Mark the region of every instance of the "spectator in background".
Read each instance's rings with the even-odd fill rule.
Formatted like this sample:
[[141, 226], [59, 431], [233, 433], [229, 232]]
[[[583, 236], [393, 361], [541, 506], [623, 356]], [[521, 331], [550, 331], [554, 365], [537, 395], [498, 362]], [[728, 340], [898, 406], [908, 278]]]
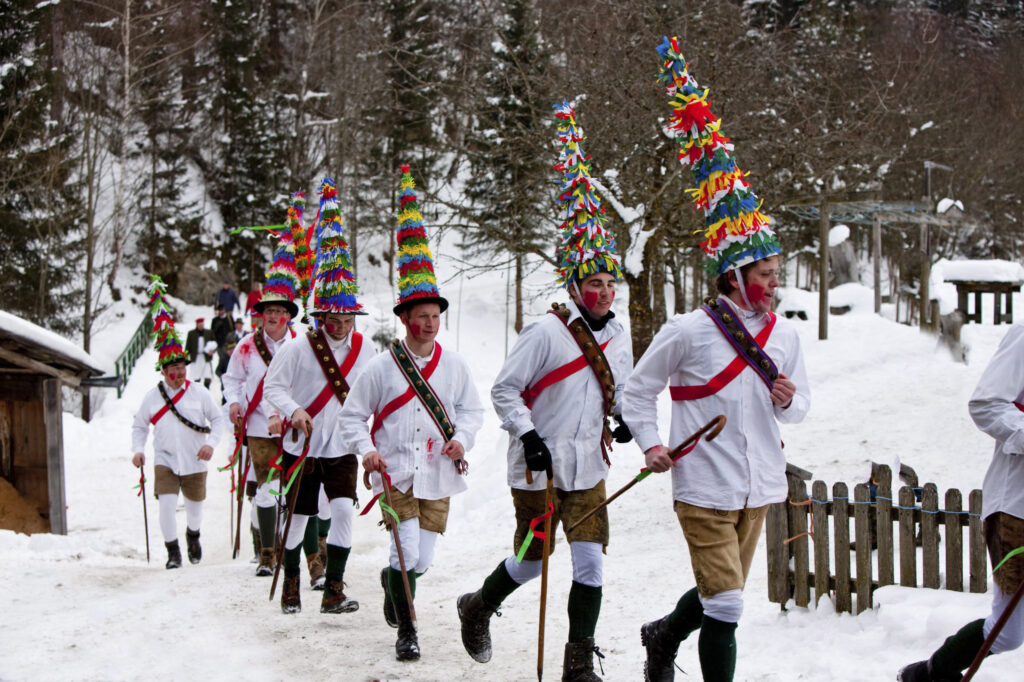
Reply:
[[208, 389], [212, 381], [213, 357], [218, 345], [213, 333], [210, 329], [205, 329], [205, 318], [197, 318], [195, 328], [189, 331], [186, 337], [186, 350], [189, 358], [188, 377], [190, 381], [201, 382]]
[[263, 292], [263, 284], [257, 281], [247, 296], [245, 308], [245, 314], [249, 316], [256, 316], [261, 314], [255, 309], [256, 304], [259, 303], [262, 298]]
[[[234, 340], [233, 323], [231, 317], [227, 313], [224, 306], [218, 304], [216, 317], [212, 319], [211, 329], [217, 345], [217, 360], [215, 372], [219, 378], [227, 371], [230, 355], [228, 347], [229, 343], [233, 344]], [[221, 389], [223, 394], [223, 384], [221, 380]]]
[[217, 292], [214, 303], [215, 311], [219, 306], [223, 306], [228, 313], [233, 314], [236, 308], [241, 312], [241, 307], [239, 299], [237, 295], [231, 287], [230, 283], [225, 281], [222, 286], [222, 289]]

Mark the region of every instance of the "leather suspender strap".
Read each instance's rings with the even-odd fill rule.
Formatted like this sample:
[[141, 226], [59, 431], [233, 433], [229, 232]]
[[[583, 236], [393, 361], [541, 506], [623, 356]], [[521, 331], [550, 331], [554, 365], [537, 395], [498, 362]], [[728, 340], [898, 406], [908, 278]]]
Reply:
[[260, 330], [254, 333], [253, 338], [254, 345], [261, 358], [268, 367], [269, 367], [273, 357], [267, 346], [263, 331]]
[[[385, 419], [408, 402], [415, 396], [415, 391], [411, 385], [403, 394], [386, 404], [374, 417], [374, 422], [371, 431], [371, 439], [382, 425]], [[439, 363], [442, 353], [440, 344], [435, 341], [435, 347], [434, 352], [426, 367], [422, 371], [421, 375], [424, 381], [428, 380], [432, 375]]]
[[[197, 432], [206, 434], [210, 433], [211, 428], [207, 426], [200, 426], [187, 419], [176, 409], [175, 404], [183, 395], [188, 386], [187, 384], [172, 400], [164, 390], [163, 383], [158, 383], [158, 389], [165, 402], [165, 408], [169, 409], [182, 424]], [[158, 416], [162, 417], [163, 413]]]
[[[165, 401], [165, 405], [158, 410], [150, 420], [150, 424], [154, 425], [165, 415], [170, 408], [170, 404], [167, 404], [167, 398], [162, 388], [162, 384], [158, 384], [158, 388], [160, 388], [161, 394]], [[176, 403], [182, 398], [190, 383], [190, 381], [186, 380], [183, 387], [179, 390], [171, 400], [171, 404]]]
[[[455, 430], [443, 405], [430, 384], [410, 357], [404, 345], [399, 339], [394, 339], [389, 349], [391, 355], [416, 395], [427, 410], [446, 442], [454, 437]], [[440, 355], [439, 344], [435, 343], [435, 353], [439, 359]]]
[[[538, 396], [548, 387], [574, 374], [590, 364], [585, 355], [581, 355], [575, 359], [551, 371], [531, 386], [522, 392], [522, 396], [528, 409], [532, 409], [532, 405]], [[548, 311], [559, 316], [565, 324], [566, 318], [560, 311], [564, 310], [567, 316], [568, 310], [563, 306], [557, 308], [558, 304], [554, 304], [553, 309]], [[610, 339], [599, 345], [601, 352], [605, 349], [612, 339]], [[612, 386], [612, 395], [614, 395], [614, 386]]]
[[698, 386], [670, 386], [671, 399], [678, 401], [700, 399], [717, 393], [739, 375], [746, 366], [751, 366], [771, 391], [774, 381], [778, 376], [778, 370], [762, 347], [768, 340], [777, 320], [775, 313], [770, 313], [769, 322], [757, 336], [752, 335], [718, 300], [708, 299], [707, 304], [701, 307], [710, 317], [737, 352], [737, 356], [724, 370], [714, 377], [706, 384]]
[[346, 378], [354, 365], [361, 349], [363, 338], [359, 332], [352, 332], [351, 346], [345, 361], [339, 368], [322, 330], [322, 329], [308, 331], [307, 338], [328, 383], [305, 411], [314, 418], [323, 408], [332, 396], [336, 397], [339, 403], [343, 405], [349, 390], [349, 385]]

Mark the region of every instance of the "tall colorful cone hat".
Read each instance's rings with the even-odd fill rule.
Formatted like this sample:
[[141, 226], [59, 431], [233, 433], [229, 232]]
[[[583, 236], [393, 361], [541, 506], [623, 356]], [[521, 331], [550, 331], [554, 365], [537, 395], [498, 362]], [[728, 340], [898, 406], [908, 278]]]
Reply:
[[621, 279], [620, 257], [615, 253], [614, 237], [604, 228], [607, 219], [605, 209], [592, 185], [590, 157], [584, 153], [581, 144], [586, 139], [582, 129], [577, 123], [575, 110], [566, 102], [554, 105], [558, 122], [559, 161], [553, 168], [561, 174], [558, 198], [561, 238], [558, 250], [559, 263], [556, 269], [560, 284], [568, 288], [571, 282], [580, 282], [589, 276], [602, 272], [610, 273], [616, 280]]
[[271, 264], [264, 275], [266, 280], [261, 299], [253, 306], [257, 313], [262, 314], [268, 305], [281, 305], [288, 310], [293, 319], [298, 315], [298, 306], [295, 302], [296, 294], [300, 286], [300, 280], [296, 265], [296, 256], [291, 231], [287, 229], [281, 231], [278, 244]]
[[153, 321], [152, 335], [155, 339], [155, 347], [158, 353], [158, 358], [155, 368], [160, 371], [167, 365], [179, 362], [188, 362], [189, 358], [175, 329], [174, 323], [165, 299], [166, 285], [158, 275], [151, 275], [152, 280], [147, 290], [150, 296], [150, 315]]
[[432, 256], [426, 236], [414, 183], [409, 165], [401, 165], [402, 178], [398, 196], [399, 203], [397, 232], [396, 236], [398, 252], [398, 303], [392, 308], [396, 315], [418, 303], [437, 303], [442, 313], [448, 308], [448, 301], [440, 295], [433, 266]]
[[768, 257], [780, 254], [781, 248], [778, 238], [769, 227], [770, 219], [760, 212], [761, 204], [732, 155], [733, 147], [729, 139], [720, 133], [721, 121], [711, 112], [708, 91], [700, 89], [679, 49], [677, 39], [666, 37], [657, 49], [662, 62], [658, 78], [666, 87], [671, 111], [669, 127], [680, 147], [679, 160], [690, 169], [697, 187], [688, 191], [693, 197], [695, 210], [702, 210], [705, 218], [704, 241], [700, 244], [711, 260], [706, 266], [711, 274], [718, 275]]
[[367, 314], [356, 298], [358, 290], [347, 243], [343, 236], [341, 212], [339, 208], [336, 185], [331, 178], [323, 178], [320, 189], [320, 207], [318, 231], [318, 243], [314, 279], [312, 285], [314, 300], [312, 313]]
[[291, 195], [291, 201], [287, 212], [288, 220], [288, 227], [290, 231], [295, 254], [295, 262], [299, 280], [298, 296], [301, 296], [303, 307], [306, 307], [310, 290], [310, 283], [315, 256], [310, 250], [310, 238], [315, 230], [315, 226], [308, 230], [302, 224], [305, 206], [305, 194], [300, 190]]

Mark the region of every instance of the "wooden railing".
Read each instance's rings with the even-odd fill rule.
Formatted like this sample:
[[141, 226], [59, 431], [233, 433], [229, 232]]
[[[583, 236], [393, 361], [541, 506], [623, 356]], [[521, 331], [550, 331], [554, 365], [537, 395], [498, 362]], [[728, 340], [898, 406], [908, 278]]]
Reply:
[[[941, 510], [936, 485], [929, 483], [918, 489], [912, 469], [901, 470], [901, 477], [912, 484], [900, 487], [894, 504], [891, 469], [883, 465], [873, 465], [872, 484], [857, 484], [851, 501], [846, 483], [834, 483], [830, 499], [826, 483], [815, 480], [808, 498], [806, 483], [812, 474], [791, 465], [787, 469], [790, 492], [788, 501], [770, 506], [767, 516], [766, 533], [770, 601], [784, 605], [791, 599], [797, 606], [806, 607], [826, 596], [833, 598], [836, 612], [853, 612], [853, 599], [856, 595], [856, 614], [871, 607], [874, 589], [895, 583], [896, 547], [899, 561], [899, 586], [918, 587], [918, 546], [921, 550], [922, 587], [964, 591], [964, 527], [967, 531], [969, 591], [979, 593], [987, 590], [987, 558], [981, 514], [982, 491], [970, 491], [968, 509], [964, 512], [962, 492], [953, 488], [946, 492]], [[851, 545], [850, 522], [852, 517], [854, 532]], [[940, 536], [944, 541], [944, 552], [940, 552]], [[899, 529], [894, 536], [893, 523]]]
[[122, 396], [123, 390], [138, 359], [149, 346], [152, 323], [151, 317], [148, 312], [115, 362], [115, 372], [117, 379], [116, 385], [118, 398]]

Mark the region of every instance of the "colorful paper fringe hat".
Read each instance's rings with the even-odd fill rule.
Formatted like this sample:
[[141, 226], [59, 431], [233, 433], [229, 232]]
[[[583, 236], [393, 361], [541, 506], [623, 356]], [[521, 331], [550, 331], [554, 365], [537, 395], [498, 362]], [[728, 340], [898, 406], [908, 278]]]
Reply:
[[358, 288], [353, 271], [347, 243], [343, 237], [341, 212], [338, 206], [336, 185], [331, 178], [324, 178], [321, 184], [317, 251], [313, 289], [314, 301], [312, 313], [366, 314], [356, 297]]
[[705, 218], [705, 240], [700, 245], [712, 260], [706, 266], [711, 273], [717, 275], [782, 252], [779, 240], [769, 226], [770, 219], [759, 211], [761, 204], [732, 155], [733, 147], [729, 139], [720, 133], [721, 121], [711, 112], [708, 91], [699, 89], [679, 49], [677, 38], [666, 38], [657, 48], [662, 64], [658, 79], [665, 84], [671, 110], [669, 129], [676, 133], [676, 142], [680, 145], [679, 161], [691, 169], [697, 187], [688, 191], [693, 197], [695, 210], [703, 210]]
[[296, 256], [291, 231], [285, 228], [280, 235], [278, 245], [271, 264], [265, 274], [266, 282], [264, 286], [261, 299], [253, 306], [257, 313], [263, 314], [265, 307], [272, 304], [284, 306], [294, 319], [299, 313], [298, 305], [293, 301], [300, 286], [299, 275], [296, 266]]
[[591, 183], [589, 155], [585, 155], [580, 144], [586, 139], [582, 129], [577, 125], [574, 109], [566, 102], [554, 105], [558, 121], [559, 161], [553, 168], [562, 174], [558, 196], [561, 238], [558, 250], [559, 264], [556, 269], [559, 276], [559, 283], [568, 288], [570, 281], [579, 282], [599, 272], [607, 272], [617, 280], [621, 279], [620, 257], [615, 253], [614, 237], [603, 227], [608, 218], [600, 200]]
[[442, 313], [448, 308], [448, 301], [440, 295], [433, 266], [432, 256], [426, 236], [413, 179], [408, 165], [401, 165], [402, 178], [398, 197], [399, 201], [397, 234], [398, 260], [399, 275], [398, 280], [398, 304], [392, 309], [396, 315], [418, 303], [437, 303]]
[[167, 365], [179, 362], [189, 363], [189, 358], [175, 329], [174, 323], [164, 296], [166, 286], [159, 276], [151, 275], [152, 281], [147, 290], [150, 296], [150, 314], [153, 321], [152, 335], [155, 339], [155, 347], [158, 353], [158, 358], [155, 368], [160, 371]]
[[287, 211], [288, 219], [288, 228], [291, 232], [295, 255], [295, 261], [300, 285], [298, 290], [304, 309], [307, 304], [310, 288], [310, 282], [315, 258], [310, 249], [311, 236], [315, 231], [315, 225], [310, 229], [306, 229], [303, 224], [303, 218], [305, 206], [305, 194], [300, 190], [291, 195], [291, 203]]

